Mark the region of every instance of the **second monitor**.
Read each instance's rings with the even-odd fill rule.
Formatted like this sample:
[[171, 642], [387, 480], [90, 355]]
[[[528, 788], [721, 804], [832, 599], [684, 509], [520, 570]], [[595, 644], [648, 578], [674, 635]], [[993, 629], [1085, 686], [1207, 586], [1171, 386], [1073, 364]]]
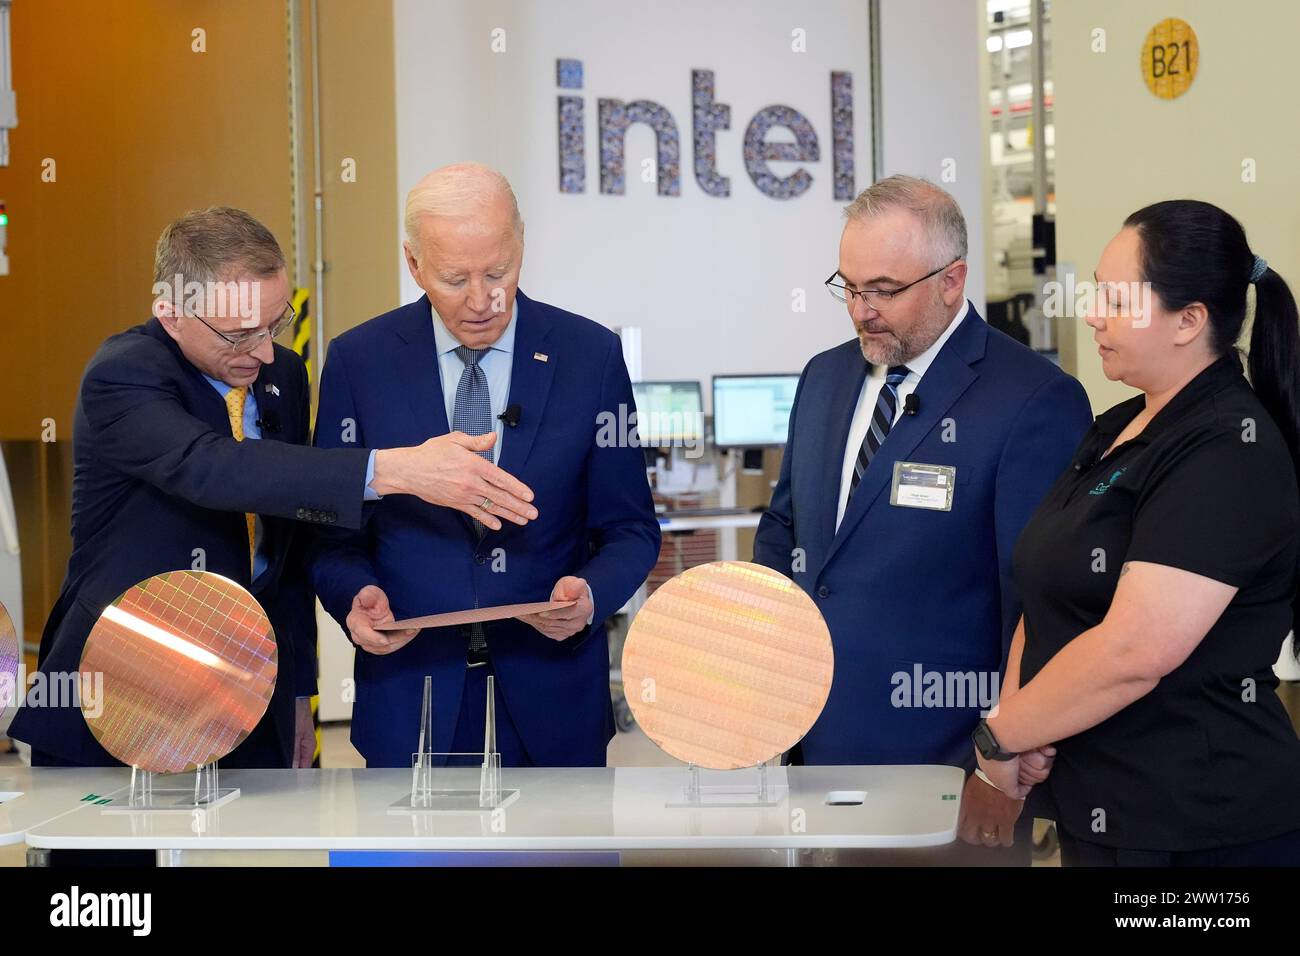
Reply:
[[696, 381], [651, 381], [632, 383], [637, 414], [637, 428], [642, 444], [651, 447], [662, 447], [688, 441], [700, 441], [703, 437], [703, 409], [700, 383]]
[[759, 375], [718, 375], [713, 377], [714, 444], [720, 448], [757, 448], [782, 446], [786, 443], [790, 415], [799, 379], [799, 374], [763, 374]]

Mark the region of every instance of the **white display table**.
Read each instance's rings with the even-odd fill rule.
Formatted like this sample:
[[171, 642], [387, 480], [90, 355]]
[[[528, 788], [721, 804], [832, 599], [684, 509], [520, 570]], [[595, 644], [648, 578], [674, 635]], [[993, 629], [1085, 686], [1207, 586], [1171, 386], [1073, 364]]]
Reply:
[[[319, 862], [326, 851], [490, 851], [616, 854], [621, 862], [671, 861], [707, 851], [734, 862], [795, 862], [795, 850], [815, 848], [898, 848], [935, 846], [953, 842], [964, 775], [961, 769], [941, 766], [775, 767], [768, 771], [770, 806], [680, 807], [690, 775], [684, 768], [504, 769], [502, 787], [521, 791], [511, 803], [495, 811], [395, 811], [392, 806], [410, 794], [411, 772], [402, 770], [222, 771], [221, 784], [240, 788], [240, 797], [213, 810], [188, 813], [104, 813], [100, 807], [85, 805], [32, 825], [25, 836], [29, 847], [45, 849], [156, 849], [162, 864], [233, 862]], [[734, 804], [753, 799], [759, 775], [752, 771], [701, 774], [702, 801]], [[477, 789], [477, 768], [439, 770], [435, 787]], [[129, 771], [118, 770], [115, 792], [124, 800]]]
[[0, 845], [21, 843], [31, 829], [63, 814], [88, 807], [96, 800], [108, 800], [125, 792], [129, 784], [129, 770], [108, 768], [28, 768], [24, 766], [0, 766]]

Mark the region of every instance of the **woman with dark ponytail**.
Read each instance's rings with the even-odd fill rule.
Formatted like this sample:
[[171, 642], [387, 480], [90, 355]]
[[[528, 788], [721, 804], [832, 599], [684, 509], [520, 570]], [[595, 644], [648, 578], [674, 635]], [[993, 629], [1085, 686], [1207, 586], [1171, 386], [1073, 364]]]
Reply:
[[[1300, 552], [1300, 319], [1288, 283], [1250, 249], [1242, 226], [1225, 211], [1202, 201], [1157, 202], [1130, 215], [1096, 266], [1098, 303], [1088, 316], [1106, 375], [1142, 391], [1098, 417], [1070, 467], [1046, 497], [1017, 542], [1013, 568], [1025, 609], [1012, 646], [1000, 704], [974, 734], [980, 765], [995, 785], [1019, 797], [1041, 782], [1055, 799], [1063, 860], [1067, 865], [1300, 865], [1300, 742], [1277, 695], [1273, 665], [1296, 616], [1297, 562]], [[1255, 304], [1246, 379], [1237, 349], [1252, 288]]]

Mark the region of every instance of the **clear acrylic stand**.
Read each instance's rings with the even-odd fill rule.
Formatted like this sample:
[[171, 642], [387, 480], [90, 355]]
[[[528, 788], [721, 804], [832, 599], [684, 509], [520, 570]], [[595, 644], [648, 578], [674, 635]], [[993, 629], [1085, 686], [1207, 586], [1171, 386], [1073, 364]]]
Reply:
[[221, 787], [217, 761], [196, 767], [193, 787], [177, 788], [155, 788], [155, 778], [160, 775], [132, 766], [131, 781], [127, 802], [121, 804], [111, 803], [104, 806], [101, 812], [108, 813], [170, 812], [174, 813], [213, 809], [238, 797], [240, 792], [238, 788]]
[[788, 785], [784, 782], [785, 776], [782, 768], [777, 768], [779, 781], [772, 781], [767, 762], [756, 764], [757, 779], [751, 783], [742, 782], [739, 775], [746, 775], [752, 772], [749, 768], [727, 771], [716, 771], [726, 775], [726, 782], [718, 785], [706, 785], [702, 782], [701, 769], [692, 763], [688, 765], [688, 777], [680, 799], [671, 799], [664, 805], [668, 808], [685, 808], [689, 809], [718, 808], [772, 807], [780, 805], [788, 795]]
[[[494, 686], [495, 678], [491, 674], [487, 677], [484, 746], [483, 752], [431, 752], [427, 748], [432, 736], [432, 677], [425, 676], [418, 750], [412, 757], [412, 781], [410, 794], [400, 799], [388, 808], [391, 813], [455, 812], [459, 813], [488, 811], [507, 806], [519, 797], [519, 790], [506, 790], [502, 788], [501, 757], [497, 747]], [[460, 768], [440, 768], [434, 766], [434, 757], [482, 756], [478, 789], [436, 787], [436, 778], [440, 775], [456, 774]]]

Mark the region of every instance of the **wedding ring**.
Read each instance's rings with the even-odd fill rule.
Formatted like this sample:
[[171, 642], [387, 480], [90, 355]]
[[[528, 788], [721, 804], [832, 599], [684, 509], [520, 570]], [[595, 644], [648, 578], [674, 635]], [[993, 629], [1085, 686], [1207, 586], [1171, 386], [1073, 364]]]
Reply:
[[490, 510], [492, 503], [490, 499], [485, 496], [481, 504], [480, 503], [480, 508], [486, 512]]

